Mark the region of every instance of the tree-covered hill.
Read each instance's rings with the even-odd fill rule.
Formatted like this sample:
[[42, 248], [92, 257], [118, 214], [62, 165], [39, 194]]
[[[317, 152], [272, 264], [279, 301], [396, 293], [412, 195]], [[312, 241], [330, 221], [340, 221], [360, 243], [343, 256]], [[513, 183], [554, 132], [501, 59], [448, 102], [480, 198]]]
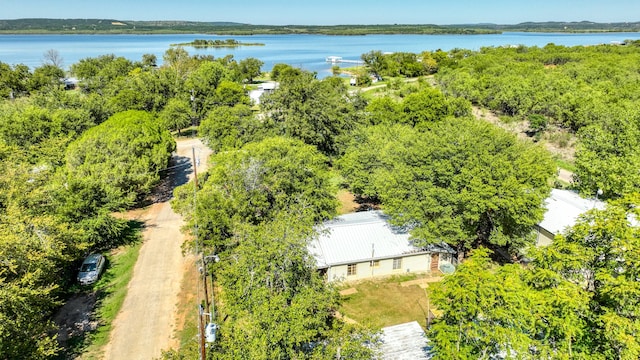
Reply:
[[0, 33], [211, 33], [232, 35], [251, 34], [300, 34], [353, 35], [380, 34], [476, 34], [499, 33], [503, 31], [568, 32], [593, 32], [614, 31], [629, 32], [640, 31], [640, 22], [616, 23], [598, 23], [586, 21], [578, 22], [531, 22], [516, 24], [459, 24], [445, 25], [423, 24], [384, 24], [356, 25], [350, 24], [326, 26], [298, 25], [260, 25], [229, 22], [160, 21], [136, 21], [113, 19], [63, 19], [29, 18], [0, 20]]

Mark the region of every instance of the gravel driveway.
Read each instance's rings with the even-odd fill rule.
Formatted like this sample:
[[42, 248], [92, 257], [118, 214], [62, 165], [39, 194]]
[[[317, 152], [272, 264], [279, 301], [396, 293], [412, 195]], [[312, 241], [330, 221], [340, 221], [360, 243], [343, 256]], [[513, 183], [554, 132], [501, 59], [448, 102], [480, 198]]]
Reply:
[[[152, 205], [145, 213], [142, 219], [145, 223], [144, 240], [122, 308], [114, 321], [109, 342], [104, 349], [105, 359], [150, 360], [161, 356], [161, 351], [178, 346], [174, 334], [176, 319], [176, 304], [178, 300], [180, 285], [185, 267], [181, 247], [185, 237], [180, 231], [183, 221], [181, 217], [172, 210], [169, 202], [171, 195], [162, 197], [162, 201]], [[184, 166], [177, 166], [170, 176], [170, 184], [167, 188], [167, 195], [176, 186], [186, 182], [193, 177], [193, 168], [191, 164], [192, 148], [196, 150], [197, 172], [204, 171], [210, 150], [197, 139], [178, 140], [177, 153], [172, 160], [173, 166], [184, 164]]]

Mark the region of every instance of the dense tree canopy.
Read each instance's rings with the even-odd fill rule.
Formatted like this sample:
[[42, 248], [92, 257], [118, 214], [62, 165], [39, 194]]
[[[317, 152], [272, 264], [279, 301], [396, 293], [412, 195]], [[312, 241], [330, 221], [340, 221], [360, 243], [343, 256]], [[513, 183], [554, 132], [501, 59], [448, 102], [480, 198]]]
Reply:
[[161, 124], [149, 114], [141, 111], [128, 111], [116, 114], [103, 123], [87, 131], [77, 140], [69, 146], [66, 156], [67, 168], [72, 178], [85, 179], [100, 185], [106, 197], [104, 201], [114, 208], [131, 206], [140, 196], [146, 194], [159, 179], [159, 172], [167, 167], [171, 154], [175, 148], [175, 142]]
[[237, 150], [232, 150], [216, 154], [209, 160], [212, 167], [208, 172], [198, 193], [196, 212], [193, 216], [193, 185], [186, 185], [176, 190], [176, 198], [173, 204], [175, 209], [187, 217], [191, 223], [198, 221], [199, 235], [220, 247], [233, 246], [232, 231], [235, 225], [240, 223], [257, 224], [272, 218], [274, 214], [296, 205], [308, 207], [313, 214], [313, 219], [317, 221], [329, 218], [335, 214], [337, 204], [329, 178], [326, 158], [313, 147], [305, 144], [298, 140], [278, 137], [266, 139], [260, 142], [250, 143]]
[[324, 281], [315, 269], [315, 261], [307, 252], [307, 244], [312, 235], [309, 220], [314, 215], [300, 206], [294, 206], [257, 227], [245, 227], [237, 233], [239, 246], [228, 255], [229, 261], [220, 262], [219, 270], [215, 271], [222, 287], [220, 303], [224, 304], [218, 316], [226, 318], [222, 323], [218, 357], [224, 359], [254, 359], [333, 358], [338, 354], [351, 359], [371, 359], [375, 348], [366, 344], [366, 340], [373, 340], [372, 334], [364, 328], [348, 326], [334, 316], [334, 312], [338, 305], [339, 297], [336, 289]]
[[598, 188], [603, 189], [605, 198], [619, 198], [638, 186], [637, 173], [629, 170], [638, 164], [638, 156], [633, 146], [640, 124], [638, 81], [639, 75], [638, 68], [640, 53], [635, 46], [604, 45], [585, 47], [567, 47], [550, 44], [544, 47], [486, 48], [457, 60], [455, 64], [441, 67], [437, 78], [445, 93], [463, 97], [474, 103], [520, 119], [530, 119], [536, 115], [548, 119], [548, 123], [577, 133], [580, 141], [576, 157], [578, 187], [586, 195], [594, 194]]
[[[194, 197], [193, 184], [178, 188], [174, 205], [199, 232], [207, 251], [217, 251], [228, 260], [214, 266], [220, 290], [221, 340], [215, 347], [221, 358], [336, 358], [371, 358], [375, 339], [369, 330], [347, 326], [332, 316], [339, 300], [333, 288], [321, 282], [305, 249], [314, 224], [335, 214], [336, 202], [327, 164], [337, 163], [355, 193], [378, 199], [399, 224], [410, 226], [419, 245], [446, 240], [461, 252], [489, 246], [501, 258], [529, 243], [526, 236], [531, 226], [540, 220], [554, 170], [549, 157], [537, 146], [526, 145], [486, 123], [462, 118], [471, 114], [470, 102], [524, 122], [537, 136], [556, 126], [579, 135], [575, 186], [587, 195], [602, 189], [604, 198], [622, 198], [640, 187], [638, 143], [640, 124], [638, 46], [561, 47], [551, 44], [541, 48], [520, 47], [385, 54], [375, 50], [363, 55], [366, 64], [358, 81], [371, 81], [371, 74], [389, 79], [382, 97], [356, 94], [338, 76], [319, 80], [315, 75], [285, 64], [275, 65], [271, 75], [280, 88], [264, 98], [257, 115], [251, 107], [242, 82], [251, 82], [260, 74], [261, 60], [192, 55], [179, 46], [166, 51], [161, 67], [149, 53], [138, 62], [111, 55], [84, 59], [69, 68], [80, 81], [80, 91], [64, 91], [60, 81], [65, 75], [57, 58], [32, 70], [24, 65], [0, 64], [0, 235], [0, 358], [53, 358], [58, 351], [49, 319], [73, 280], [73, 265], [86, 251], [113, 248], [123, 236], [127, 223], [110, 215], [114, 209], [129, 206], [148, 192], [166, 167], [174, 145], [167, 130], [179, 130], [201, 121], [199, 134], [217, 152]], [[469, 358], [494, 355], [540, 358], [638, 359], [640, 353], [638, 315], [638, 229], [628, 225], [629, 213], [636, 213], [637, 198], [625, 198], [603, 212], [593, 212], [548, 248], [528, 253], [534, 263], [528, 267], [494, 265], [485, 250], [479, 250], [432, 294], [443, 316], [434, 324], [430, 336], [440, 357]], [[425, 79], [407, 84], [395, 77], [415, 77], [436, 73], [435, 82], [444, 92], [425, 86]]]
[[224, 106], [218, 107], [211, 111], [208, 115], [202, 122], [199, 128], [199, 134], [208, 146], [215, 152], [237, 149], [249, 142], [259, 140], [259, 134], [256, 133], [261, 127], [260, 121], [255, 117], [250, 107], [246, 105], [237, 105], [232, 107]]
[[576, 160], [577, 176], [577, 185], [584, 194], [595, 195], [598, 189], [603, 191], [602, 195], [606, 198], [615, 198], [625, 194], [629, 194], [640, 188], [640, 173], [636, 170], [640, 168], [640, 118], [632, 119], [621, 117], [606, 124], [600, 125], [591, 125], [583, 128], [580, 132], [581, 141], [578, 147]]
[[423, 131], [402, 125], [391, 127], [373, 127], [360, 134], [340, 162], [343, 173], [356, 193], [380, 198], [386, 209], [398, 223], [411, 226], [413, 237], [423, 244], [444, 241], [454, 246], [461, 253], [481, 244], [502, 247], [515, 250], [526, 242], [525, 237], [533, 226], [542, 219], [544, 199], [548, 196], [550, 188], [548, 183], [555, 172], [551, 159], [543, 149], [517, 141], [515, 137], [487, 123], [463, 118], [457, 119], [451, 118], [433, 124]]
[[342, 153], [351, 132], [363, 121], [360, 112], [363, 103], [357, 100], [357, 95], [349, 94], [345, 85], [340, 79], [332, 78], [317, 81], [311, 73], [304, 72], [299, 75], [294, 75], [283, 78], [278, 89], [271, 94], [263, 96], [261, 103], [261, 107], [270, 121], [265, 121], [265, 127], [272, 127], [277, 135], [289, 136], [300, 139], [306, 143], [317, 147], [319, 151], [328, 156], [334, 156]]
[[532, 251], [533, 263], [528, 267], [517, 265], [498, 266], [490, 261], [486, 250], [478, 250], [452, 275], [433, 287], [431, 294], [436, 306], [443, 312], [443, 316], [436, 320], [429, 333], [437, 358], [456, 359], [468, 359], [499, 355], [509, 358], [608, 359], [637, 359], [640, 354], [640, 319], [638, 315], [640, 292], [640, 250], [637, 205], [640, 199], [635, 195], [610, 204], [605, 210], [593, 210], [583, 216], [575, 226], [563, 235], [558, 235], [550, 246]]

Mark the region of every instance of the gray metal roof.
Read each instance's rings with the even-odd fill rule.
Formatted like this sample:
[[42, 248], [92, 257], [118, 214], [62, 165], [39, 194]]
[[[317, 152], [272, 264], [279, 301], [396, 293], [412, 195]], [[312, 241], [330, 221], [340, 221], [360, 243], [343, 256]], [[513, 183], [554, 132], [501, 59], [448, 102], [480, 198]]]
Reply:
[[318, 267], [323, 267], [341, 264], [353, 263], [371, 260], [392, 258], [412, 253], [445, 252], [454, 253], [452, 249], [444, 244], [428, 248], [418, 248], [411, 243], [408, 229], [393, 226], [388, 223], [388, 217], [380, 211], [367, 211], [341, 215], [331, 221], [325, 223], [321, 230], [320, 236], [310, 244], [309, 249], [316, 259]]
[[582, 198], [575, 192], [567, 190], [552, 189], [550, 197], [546, 198], [545, 205], [547, 211], [544, 216], [543, 221], [538, 225], [553, 234], [557, 234], [561, 233], [569, 227], [573, 226], [580, 215], [593, 208], [604, 209], [607, 204], [594, 198], [588, 199]]
[[411, 322], [383, 328], [382, 340], [383, 342], [381, 346], [382, 358], [386, 360], [426, 360], [432, 358], [431, 352], [431, 348], [428, 344], [428, 340], [423, 330], [417, 321]]

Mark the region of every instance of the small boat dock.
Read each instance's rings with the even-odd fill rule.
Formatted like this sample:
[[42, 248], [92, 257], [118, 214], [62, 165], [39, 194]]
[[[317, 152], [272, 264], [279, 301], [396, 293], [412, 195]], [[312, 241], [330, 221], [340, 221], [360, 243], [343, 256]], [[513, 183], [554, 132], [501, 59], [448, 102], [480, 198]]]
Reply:
[[359, 60], [353, 60], [343, 59], [342, 57], [338, 56], [330, 56], [326, 57], [325, 61], [333, 64], [344, 63], [356, 64], [363, 65], [364, 63], [363, 61]]

